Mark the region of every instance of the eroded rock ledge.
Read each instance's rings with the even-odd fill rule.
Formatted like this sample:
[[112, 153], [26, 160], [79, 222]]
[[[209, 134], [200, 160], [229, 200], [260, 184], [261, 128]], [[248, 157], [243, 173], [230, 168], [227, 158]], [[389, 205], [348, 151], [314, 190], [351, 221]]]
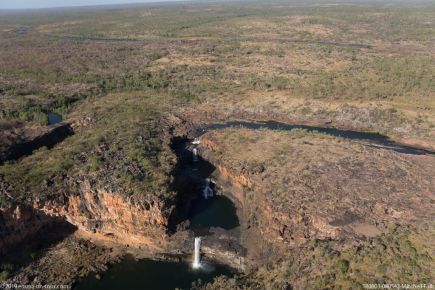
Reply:
[[109, 192], [91, 188], [90, 183], [85, 183], [80, 193], [73, 195], [65, 195], [64, 200], [59, 199], [43, 201], [36, 201], [30, 205], [17, 205], [0, 212], [0, 251], [5, 252], [10, 246], [35, 236], [42, 227], [53, 222], [60, 220], [88, 233], [93, 234], [97, 237], [106, 239], [126, 245], [137, 246], [145, 246], [150, 249], [163, 250], [166, 240], [166, 228], [168, 217], [168, 213], [164, 211], [165, 206], [159, 201], [142, 201], [130, 197], [126, 197], [114, 192]]
[[431, 155], [415, 156], [374, 148], [333, 137], [302, 132], [290, 133], [282, 132], [257, 131], [245, 129], [227, 129], [208, 133], [201, 138], [202, 156], [218, 167], [220, 184], [229, 183], [232, 187], [232, 193], [242, 206], [246, 229], [245, 240], [253, 239], [249, 232], [260, 231], [260, 237], [279, 248], [299, 247], [311, 239], [334, 240], [350, 243], [380, 234], [390, 226], [396, 224], [408, 224], [433, 218], [431, 207], [435, 185], [432, 178], [434, 171], [435, 157]]

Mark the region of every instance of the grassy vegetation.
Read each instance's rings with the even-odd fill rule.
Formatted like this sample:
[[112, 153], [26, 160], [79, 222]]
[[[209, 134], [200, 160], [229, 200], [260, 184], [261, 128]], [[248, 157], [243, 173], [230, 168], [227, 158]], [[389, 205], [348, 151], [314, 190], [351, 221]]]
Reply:
[[[320, 118], [342, 125], [423, 140], [432, 145], [435, 139], [434, 21], [435, 5], [429, 2], [414, 3], [350, 2], [345, 4], [311, 1], [278, 1], [239, 3], [206, 3], [139, 6], [131, 9], [67, 10], [38, 11], [32, 14], [0, 12], [0, 121], [20, 120], [46, 125], [48, 112], [56, 112], [75, 125], [76, 133], [51, 149], [41, 148], [30, 156], [0, 166], [0, 184], [11, 185], [5, 194], [0, 194], [0, 208], [13, 201], [42, 199], [76, 189], [72, 179], [89, 178], [100, 188], [107, 188], [123, 194], [173, 201], [174, 193], [167, 191], [175, 156], [165, 142], [161, 121], [163, 114], [188, 109], [210, 113], [259, 112], [270, 118], [279, 115], [301, 118]], [[359, 188], [376, 204], [378, 194], [389, 194], [392, 187], [406, 192], [427, 191], [431, 170], [387, 153], [378, 155], [363, 146], [321, 134], [295, 130], [290, 133], [279, 132], [272, 138], [260, 130], [256, 133], [227, 130], [215, 136], [223, 145], [217, 155], [233, 169], [242, 170], [254, 175], [260, 172], [268, 184], [274, 184], [274, 191], [267, 187], [271, 204], [296, 210], [317, 202], [318, 207], [308, 208], [319, 215], [331, 215], [324, 210], [327, 202], [339, 204]], [[197, 286], [201, 288], [240, 288], [275, 289], [293, 285], [297, 288], [359, 288], [364, 282], [422, 282], [435, 275], [428, 268], [434, 257], [427, 251], [434, 231], [430, 229], [395, 229], [358, 247], [340, 248], [338, 244], [315, 241], [300, 253], [292, 253], [273, 265], [261, 267], [234, 279], [219, 278], [214, 284]], [[345, 183], [362, 172], [367, 173], [359, 179], [371, 188]], [[328, 200], [315, 199], [306, 194], [313, 188], [324, 193]], [[252, 224], [267, 228], [257, 211], [253, 211]], [[391, 204], [400, 209], [403, 197], [392, 194]], [[0, 268], [0, 282], [10, 274], [6, 265]], [[341, 178], [344, 189], [340, 191], [329, 181]], [[253, 189], [245, 188], [249, 198], [253, 196]], [[380, 179], [386, 172], [390, 175], [387, 181]]]
[[[235, 128], [226, 129], [207, 133], [206, 138], [216, 145], [212, 153], [216, 162], [231, 170], [235, 174], [246, 174], [254, 184], [257, 195], [263, 194], [268, 201], [285, 211], [290, 210], [297, 210], [301, 203], [305, 205], [304, 213], [308, 212], [308, 208], [318, 203], [319, 208], [313, 209], [313, 214], [322, 215], [326, 218], [331, 219], [334, 213], [330, 209], [337, 206], [338, 212], [344, 211], [338, 204], [342, 202], [342, 198], [354, 196], [354, 202], [360, 202], [361, 210], [372, 202], [378, 206], [387, 200], [378, 200], [379, 196], [388, 196], [388, 199], [401, 192], [431, 192], [433, 189], [430, 184], [432, 169], [429, 164], [432, 159], [429, 155], [426, 162], [417, 162], [399, 154], [393, 151], [375, 149], [363, 142], [350, 141], [344, 137], [336, 137], [323, 133], [298, 129], [287, 131], [254, 130]], [[403, 205], [399, 205], [394, 199], [388, 202], [390, 208], [395, 208], [399, 211], [404, 210]], [[406, 210], [411, 210], [414, 206], [409, 202]], [[424, 204], [416, 204], [414, 210]], [[329, 206], [322, 202], [323, 197]], [[427, 186], [421, 181], [426, 179]], [[259, 165], [264, 169], [259, 171]], [[312, 193], [308, 197], [307, 192]]]
[[[15, 201], [23, 200], [31, 196], [43, 199], [46, 195], [55, 194], [62, 192], [66, 185], [65, 174], [72, 176], [86, 175], [95, 181], [98, 186], [103, 187], [110, 183], [130, 195], [149, 196], [157, 196], [163, 199], [171, 199], [172, 193], [167, 191], [167, 186], [170, 178], [169, 173], [174, 163], [174, 157], [169, 147], [162, 142], [163, 136], [158, 124], [161, 112], [166, 107], [173, 101], [165, 97], [147, 96], [146, 91], [139, 94], [117, 94], [109, 95], [102, 99], [84, 102], [79, 108], [78, 113], [79, 122], [88, 120], [88, 124], [58, 146], [50, 150], [42, 148], [22, 160], [9, 162], [0, 167], [3, 176], [3, 180], [11, 184], [13, 189], [11, 193]], [[9, 200], [2, 195], [3, 204]]]
[[391, 283], [398, 284], [431, 284], [434, 273], [432, 265], [435, 257], [430, 250], [435, 232], [433, 223], [416, 227], [393, 227], [386, 233], [378, 237], [370, 239], [356, 246], [341, 247], [337, 244], [332, 242], [312, 241], [306, 248], [298, 249], [287, 254], [277, 264], [270, 266], [264, 266], [257, 269], [251, 269], [247, 274], [243, 274], [234, 278], [219, 277], [212, 283], [204, 285], [199, 283], [192, 289], [287, 289], [291, 287], [295, 289], [363, 289], [363, 284], [386, 284]]
[[[434, 170], [430, 164], [434, 159], [431, 155], [420, 162], [406, 155], [373, 148], [345, 138], [299, 129], [288, 131], [255, 130], [233, 128], [206, 133], [204, 144], [210, 144], [208, 156], [214, 164], [218, 164], [230, 172], [234, 182], [246, 184], [236, 196], [243, 196], [243, 209], [246, 223], [261, 233], [261, 238], [274, 248], [265, 255], [273, 261], [280, 258], [282, 253], [287, 251], [288, 255], [278, 264], [270, 263], [234, 280], [217, 280], [208, 290], [223, 284], [225, 288], [258, 289], [283, 289], [286, 284], [298, 289], [360, 289], [363, 283], [428, 283], [433, 275], [430, 265], [434, 258], [429, 246], [434, 234], [434, 226], [419, 226], [431, 221], [430, 206], [425, 202], [430, 198], [433, 187], [430, 183]], [[369, 238], [382, 233], [386, 233], [373, 239]], [[248, 185], [242, 181], [246, 179], [250, 180]], [[249, 245], [255, 249], [257, 243]], [[361, 245], [363, 240], [371, 240]], [[412, 227], [403, 226], [412, 223]]]
[[5, 282], [6, 280], [9, 276], [13, 269], [13, 266], [10, 264], [2, 264], [0, 269], [3, 270], [0, 273], [0, 282]]
[[[340, 5], [313, 2], [301, 6], [292, 2], [252, 3], [248, 5], [233, 3], [157, 6], [142, 6], [132, 9], [94, 11], [71, 10], [67, 13], [59, 12], [31, 15], [5, 16], [0, 21], [0, 35], [4, 40], [0, 45], [0, 93], [7, 99], [0, 99], [2, 119], [17, 118], [42, 122], [43, 116], [31, 113], [41, 106], [43, 111], [56, 110], [64, 114], [71, 111], [71, 104], [82, 99], [111, 93], [151, 88], [223, 107], [245, 109], [253, 106], [302, 114], [292, 107], [296, 100], [318, 100], [324, 106], [335, 104], [334, 110], [320, 113], [317, 107], [307, 106], [321, 116], [334, 116], [342, 112], [344, 103], [358, 108], [385, 105], [387, 110], [393, 107], [402, 118], [386, 120], [375, 117], [370, 121], [376, 129], [392, 133], [398, 127], [410, 134], [433, 139], [434, 116], [433, 43], [435, 31], [431, 23], [435, 6], [429, 3], [403, 4], [364, 3]], [[37, 103], [30, 103], [26, 95], [38, 95]], [[59, 97], [68, 100], [67, 105], [59, 104]], [[261, 101], [251, 99], [262, 95]], [[10, 98], [14, 99], [15, 105], [10, 105]]]

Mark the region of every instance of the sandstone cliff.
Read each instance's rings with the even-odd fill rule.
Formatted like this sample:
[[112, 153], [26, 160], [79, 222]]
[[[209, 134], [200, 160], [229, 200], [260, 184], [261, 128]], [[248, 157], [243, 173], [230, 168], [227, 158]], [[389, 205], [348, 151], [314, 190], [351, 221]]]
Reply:
[[143, 198], [124, 196], [118, 192], [111, 192], [95, 188], [88, 182], [83, 182], [80, 191], [63, 194], [56, 198], [44, 200], [37, 200], [27, 205], [23, 204], [15, 205], [0, 211], [0, 251], [4, 252], [10, 247], [35, 236], [42, 227], [51, 223], [62, 221], [88, 233], [98, 239], [105, 239], [125, 245], [129, 245], [137, 247], [144, 246], [151, 250], [163, 249], [166, 241], [166, 228], [170, 211], [163, 202], [157, 199], [153, 200], [147, 200]]
[[221, 184], [229, 181], [232, 186], [232, 194], [239, 202], [243, 210], [246, 228], [258, 229], [262, 238], [279, 247], [290, 247], [299, 246], [311, 239], [351, 241], [378, 235], [394, 224], [408, 224], [414, 222], [428, 220], [435, 215], [429, 206], [434, 199], [435, 185], [432, 178], [435, 171], [434, 165], [434, 157], [430, 155], [416, 156], [380, 149], [341, 139], [313, 133], [256, 131], [245, 129], [226, 129], [208, 133], [202, 137], [202, 153], [205, 158], [218, 167]]

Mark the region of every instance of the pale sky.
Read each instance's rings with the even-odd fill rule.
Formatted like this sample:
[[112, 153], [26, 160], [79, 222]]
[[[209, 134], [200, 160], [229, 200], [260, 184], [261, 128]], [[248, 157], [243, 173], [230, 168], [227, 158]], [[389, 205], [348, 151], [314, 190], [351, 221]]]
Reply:
[[87, 6], [92, 5], [115, 4], [138, 3], [165, 2], [172, 1], [175, 0], [0, 0], [0, 9], [15, 9], [38, 8], [60, 7], [75, 6]]

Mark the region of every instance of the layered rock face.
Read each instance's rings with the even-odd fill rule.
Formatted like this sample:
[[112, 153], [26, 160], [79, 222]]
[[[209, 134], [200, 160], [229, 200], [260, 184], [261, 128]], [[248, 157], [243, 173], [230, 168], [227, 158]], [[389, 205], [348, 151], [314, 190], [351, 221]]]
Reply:
[[151, 250], [158, 250], [164, 248], [166, 240], [166, 228], [169, 214], [164, 211], [165, 205], [160, 201], [144, 201], [137, 198], [127, 197], [117, 193], [96, 189], [92, 189], [89, 183], [85, 183], [80, 192], [73, 194], [64, 195], [60, 198], [34, 202], [30, 205], [19, 205], [0, 211], [0, 251], [5, 251], [12, 246], [36, 235], [43, 226], [51, 223], [61, 221], [68, 223], [98, 239], [104, 239], [125, 245], [130, 245], [135, 247], [144, 246]]
[[378, 235], [387, 229], [392, 224], [404, 224], [427, 220], [435, 215], [430, 206], [434, 199], [435, 185], [432, 178], [435, 171], [434, 164], [434, 156], [428, 155], [417, 156], [376, 148], [342, 139], [318, 134], [257, 131], [243, 129], [227, 129], [220, 131], [211, 132], [202, 137], [202, 155], [219, 168], [220, 183], [229, 182], [232, 186], [232, 194], [239, 202], [243, 210], [246, 228], [256, 228], [263, 239], [279, 247], [297, 247], [312, 239], [352, 241]]
[[52, 215], [62, 216], [69, 222], [78, 228], [87, 232], [98, 235], [126, 245], [139, 246], [143, 245], [153, 248], [161, 248], [165, 242], [166, 232], [166, 227], [168, 218], [162, 211], [163, 205], [158, 202], [141, 202], [133, 200], [115, 193], [98, 190], [94, 191], [88, 190], [78, 195], [70, 196], [65, 205], [60, 205], [50, 202], [43, 205], [38, 205], [43, 212]]
[[[109, 240], [124, 245], [143, 246], [151, 250], [162, 250], [166, 245], [168, 218], [172, 209], [171, 202], [173, 197], [166, 187], [171, 181], [169, 174], [171, 163], [171, 155], [161, 162], [157, 160], [160, 150], [165, 151], [162, 155], [171, 153], [165, 136], [156, 136], [162, 132], [141, 132], [133, 133], [132, 142], [127, 145], [110, 147], [108, 142], [102, 139], [90, 149], [84, 148], [71, 152], [65, 148], [79, 146], [72, 137], [60, 144], [45, 157], [37, 151], [29, 158], [24, 158], [11, 165], [12, 169], [8, 168], [9, 172], [0, 173], [0, 215], [4, 217], [4, 228], [0, 233], [1, 247], [5, 249], [20, 241], [38, 236], [38, 229], [46, 225], [37, 218], [38, 213], [46, 217], [48, 225], [53, 220], [61, 220], [89, 234], [90, 238]], [[25, 208], [28, 215], [27, 219], [13, 213], [17, 204], [21, 204], [20, 209]], [[62, 124], [46, 128], [47, 132], [55, 133], [66, 128]], [[163, 140], [163, 149], [147, 142], [153, 142], [153, 138]], [[149, 156], [145, 156], [144, 147], [151, 152]], [[6, 237], [16, 230], [15, 238]], [[51, 152], [65, 152], [66, 157]], [[31, 182], [25, 178], [17, 178], [31, 176]], [[84, 133], [76, 130], [76, 136]], [[43, 163], [45, 158], [53, 162]]]

